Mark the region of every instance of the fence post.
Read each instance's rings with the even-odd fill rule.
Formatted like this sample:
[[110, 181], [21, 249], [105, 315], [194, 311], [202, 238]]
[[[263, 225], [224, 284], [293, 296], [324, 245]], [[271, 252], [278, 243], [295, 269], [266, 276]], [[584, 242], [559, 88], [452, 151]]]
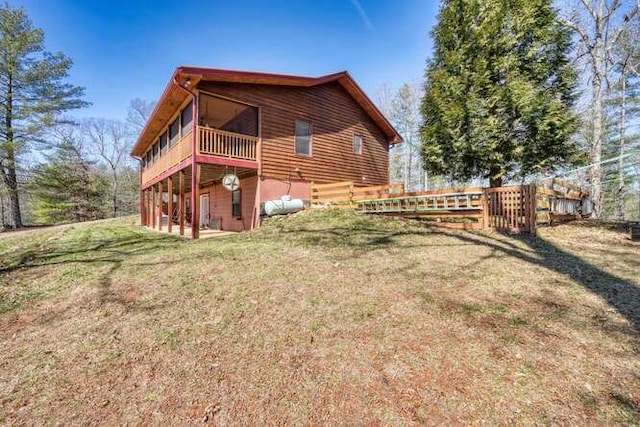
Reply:
[[530, 202], [528, 207], [529, 211], [529, 220], [530, 224], [529, 229], [531, 234], [535, 236], [537, 232], [536, 230], [537, 214], [536, 188], [536, 184], [529, 184], [529, 192]]
[[482, 199], [483, 221], [483, 229], [486, 229], [485, 230], [490, 228], [489, 219], [489, 207], [488, 200], [487, 189], [483, 188], [482, 193]]

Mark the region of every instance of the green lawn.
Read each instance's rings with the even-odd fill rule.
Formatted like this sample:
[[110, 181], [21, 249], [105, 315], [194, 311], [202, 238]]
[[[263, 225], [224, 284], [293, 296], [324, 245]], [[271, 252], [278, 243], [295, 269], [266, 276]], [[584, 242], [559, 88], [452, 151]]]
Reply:
[[197, 241], [146, 231], [129, 218], [0, 235], [0, 424], [182, 424], [206, 421], [217, 424], [444, 424], [483, 421], [490, 423], [640, 423], [640, 246], [615, 229], [586, 223], [541, 229], [538, 238], [428, 228], [418, 223], [365, 217], [347, 211], [316, 210], [270, 221], [258, 231]]

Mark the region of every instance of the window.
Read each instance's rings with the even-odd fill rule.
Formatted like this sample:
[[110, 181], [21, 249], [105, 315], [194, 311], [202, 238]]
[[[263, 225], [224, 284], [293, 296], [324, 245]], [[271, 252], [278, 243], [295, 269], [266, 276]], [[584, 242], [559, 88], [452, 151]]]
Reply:
[[353, 152], [356, 154], [361, 155], [362, 153], [363, 143], [363, 139], [361, 135], [354, 135], [353, 144]]
[[179, 132], [180, 128], [179, 121], [179, 117], [171, 123], [169, 130], [170, 145], [173, 146], [176, 144], [179, 138]]
[[159, 140], [159, 144], [161, 153], [165, 153], [167, 150], [167, 137], [166, 133], [164, 133], [160, 136]]
[[146, 154], [146, 163], [147, 167], [151, 165], [152, 161], [152, 153], [150, 149]]
[[241, 189], [237, 189], [232, 192], [232, 216], [237, 219], [242, 217], [241, 206]]
[[311, 156], [311, 133], [312, 131], [310, 123], [301, 121], [295, 121], [295, 154], [309, 156]]
[[153, 159], [156, 160], [158, 159], [159, 155], [159, 146], [157, 142], [156, 144], [154, 144], [152, 149], [153, 153]]
[[193, 117], [193, 100], [181, 111], [181, 134], [184, 135], [189, 132], [192, 128]]

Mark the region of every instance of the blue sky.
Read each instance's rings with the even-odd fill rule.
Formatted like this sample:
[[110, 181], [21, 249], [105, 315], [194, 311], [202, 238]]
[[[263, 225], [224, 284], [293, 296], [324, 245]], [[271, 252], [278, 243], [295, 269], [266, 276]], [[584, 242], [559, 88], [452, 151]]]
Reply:
[[92, 107], [75, 113], [77, 117], [92, 116], [124, 119], [129, 101], [135, 97], [152, 100], [160, 96], [173, 70], [180, 65], [190, 65], [317, 76], [347, 69], [373, 99], [380, 86], [386, 83], [396, 86], [422, 77], [425, 63], [431, 51], [430, 31], [435, 22], [438, 6], [436, 0], [233, 0], [181, 1], [63, 0], [11, 0], [9, 5], [24, 7], [36, 27], [44, 29], [47, 51], [63, 51], [75, 61], [69, 81], [86, 88], [86, 99], [93, 103]]

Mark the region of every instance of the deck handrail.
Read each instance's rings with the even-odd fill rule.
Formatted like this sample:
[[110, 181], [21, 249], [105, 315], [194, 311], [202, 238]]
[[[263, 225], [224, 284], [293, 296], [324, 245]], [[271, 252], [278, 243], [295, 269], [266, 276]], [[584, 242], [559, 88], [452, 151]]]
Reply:
[[221, 157], [257, 161], [257, 147], [259, 139], [258, 137], [221, 130], [220, 129], [198, 126], [199, 143], [198, 146], [200, 154]]

